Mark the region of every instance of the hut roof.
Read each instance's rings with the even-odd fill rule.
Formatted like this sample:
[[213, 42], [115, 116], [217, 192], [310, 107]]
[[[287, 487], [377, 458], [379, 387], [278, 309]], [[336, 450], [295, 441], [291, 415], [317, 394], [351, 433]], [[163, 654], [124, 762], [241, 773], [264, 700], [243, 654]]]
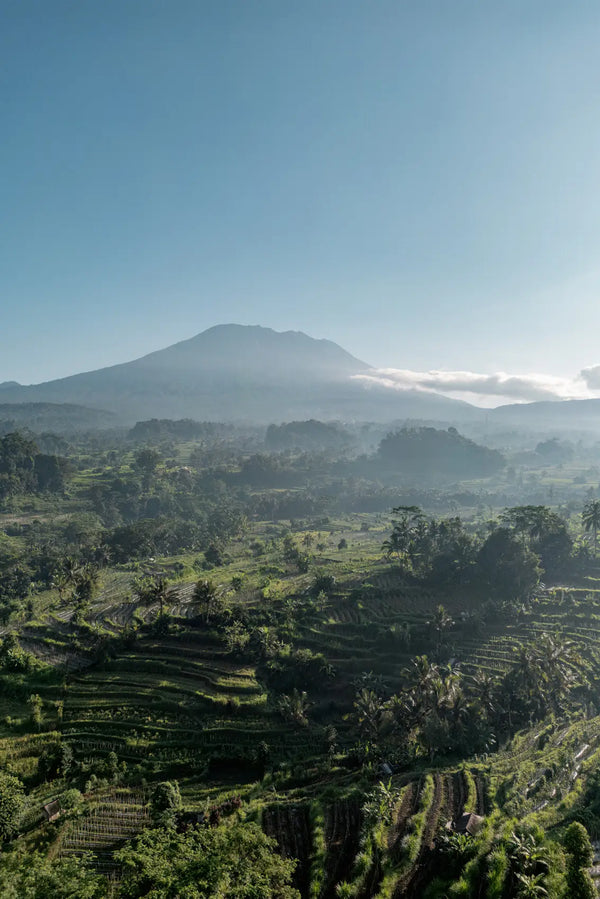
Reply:
[[465, 813], [454, 822], [453, 830], [457, 833], [467, 833], [472, 836], [477, 835], [483, 826], [484, 818], [474, 813]]
[[49, 821], [55, 820], [59, 817], [61, 809], [60, 802], [58, 799], [55, 799], [43, 806], [44, 811]]

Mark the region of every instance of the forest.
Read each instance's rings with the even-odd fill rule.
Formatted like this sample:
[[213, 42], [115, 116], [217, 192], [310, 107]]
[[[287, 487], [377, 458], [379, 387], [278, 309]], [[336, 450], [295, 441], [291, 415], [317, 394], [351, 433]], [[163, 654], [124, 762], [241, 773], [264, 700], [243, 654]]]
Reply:
[[412, 422], [396, 427], [310, 420], [264, 426], [152, 419], [130, 427], [60, 432], [9, 429], [0, 440], [0, 882], [3, 897], [207, 897], [323, 899], [595, 897], [600, 850], [600, 557], [600, 443], [549, 434], [495, 435], [489, 446], [454, 429]]

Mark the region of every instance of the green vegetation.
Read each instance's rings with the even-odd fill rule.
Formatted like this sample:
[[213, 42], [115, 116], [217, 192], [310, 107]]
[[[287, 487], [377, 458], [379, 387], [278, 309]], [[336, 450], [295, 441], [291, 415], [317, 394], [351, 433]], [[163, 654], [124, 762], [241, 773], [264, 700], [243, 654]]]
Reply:
[[[600, 838], [600, 679], [600, 569], [596, 560], [595, 487], [573, 482], [585, 450], [538, 443], [534, 453], [547, 479], [528, 483], [527, 469], [517, 473], [518, 452], [500, 461], [455, 433], [420, 428], [394, 435], [312, 422], [262, 431], [190, 422], [151, 421], [124, 433], [45, 439], [44, 448], [60, 449], [53, 464], [63, 475], [60, 485], [34, 477], [38, 446], [30, 436], [4, 437], [5, 487], [0, 510], [0, 810], [2, 895], [57, 896], [385, 897], [447, 896], [494, 897], [592, 895], [590, 839]], [[444, 486], [424, 482], [413, 461], [397, 472], [387, 456], [407, 440], [456, 451], [472, 477]]]

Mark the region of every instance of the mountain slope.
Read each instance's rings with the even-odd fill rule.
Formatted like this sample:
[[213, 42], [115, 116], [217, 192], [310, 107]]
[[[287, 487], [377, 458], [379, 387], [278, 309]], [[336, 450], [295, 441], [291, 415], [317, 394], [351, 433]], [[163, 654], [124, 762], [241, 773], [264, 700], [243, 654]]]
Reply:
[[117, 423], [115, 414], [101, 409], [92, 409], [79, 405], [64, 403], [58, 404], [52, 403], [0, 403], [0, 433], [7, 433], [13, 430], [27, 428], [38, 433], [46, 431], [58, 431], [62, 433], [67, 433], [84, 430], [94, 430], [114, 427]]
[[314, 339], [301, 332], [289, 331], [281, 333], [259, 326], [221, 325], [207, 330], [190, 339], [130, 362], [33, 386], [5, 386], [2, 391], [2, 402], [34, 402], [73, 403], [115, 411], [124, 423], [152, 417], [175, 418], [187, 417], [204, 420], [239, 420], [265, 422], [306, 418], [332, 418], [382, 420], [413, 418], [459, 421], [478, 415], [479, 411], [465, 403], [415, 391], [395, 391], [366, 387], [351, 377], [371, 368], [331, 341]]
[[600, 399], [544, 401], [523, 404], [514, 404], [504, 405], [489, 411], [490, 419], [507, 424], [535, 429], [554, 429], [563, 431], [576, 430], [586, 430], [600, 431]]

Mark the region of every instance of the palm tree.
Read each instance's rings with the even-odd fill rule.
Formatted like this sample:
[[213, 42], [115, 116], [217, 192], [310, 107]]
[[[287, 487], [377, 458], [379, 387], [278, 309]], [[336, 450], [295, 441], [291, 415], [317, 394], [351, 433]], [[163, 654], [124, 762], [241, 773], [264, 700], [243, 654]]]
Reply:
[[56, 587], [62, 600], [64, 594], [69, 587], [76, 588], [78, 577], [81, 571], [81, 565], [73, 556], [67, 556], [62, 560], [59, 570], [54, 574], [53, 583]]
[[521, 899], [539, 899], [539, 897], [545, 897], [549, 895], [547, 890], [543, 884], [544, 875], [523, 874], [517, 873], [516, 877], [519, 883], [517, 896]]
[[58, 592], [61, 603], [64, 599], [65, 593], [70, 584], [70, 580], [64, 570], [58, 570], [53, 574], [51, 585]]
[[413, 658], [409, 669], [404, 672], [407, 682], [407, 687], [409, 691], [413, 691], [420, 705], [432, 695], [432, 684], [439, 675], [439, 668], [437, 665], [430, 663], [426, 655], [421, 655]]
[[594, 558], [597, 554], [597, 538], [600, 527], [600, 500], [592, 500], [584, 505], [582, 512], [582, 522], [586, 533], [593, 532], [594, 540]]
[[165, 601], [170, 597], [170, 591], [166, 577], [160, 576], [156, 577], [151, 589], [151, 593], [152, 601], [158, 601], [160, 609], [159, 614], [161, 618], [163, 617], [164, 605]]
[[90, 563], [85, 563], [82, 567], [78, 569], [74, 577], [74, 598], [78, 599], [80, 603], [87, 603], [93, 596], [98, 585], [99, 577], [99, 570], [96, 564]]
[[354, 705], [358, 726], [363, 736], [373, 743], [377, 743], [381, 737], [381, 733], [387, 721], [391, 717], [387, 710], [385, 701], [373, 689], [361, 688], [356, 695]]
[[217, 596], [216, 589], [212, 581], [205, 579], [199, 579], [194, 588], [193, 597], [194, 601], [204, 607], [204, 612], [205, 622], [209, 624], [211, 610], [215, 607]]
[[439, 653], [441, 647], [443, 636], [443, 632], [454, 624], [454, 621], [445, 609], [443, 605], [438, 605], [432, 618], [429, 622], [429, 626], [437, 633], [437, 649]]
[[577, 682], [577, 674], [581, 675], [581, 670], [585, 664], [573, 640], [562, 640], [558, 635], [552, 636], [547, 633], [542, 633], [534, 648], [535, 661], [543, 675], [543, 686], [547, 695], [548, 702], [557, 712], [562, 697]]
[[405, 552], [408, 545], [408, 537], [405, 529], [398, 526], [395, 526], [393, 531], [388, 539], [383, 542], [382, 547], [387, 558], [390, 558], [394, 554], [398, 559], [404, 551]]
[[134, 591], [141, 601], [149, 605], [158, 602], [160, 609], [160, 617], [163, 618], [164, 603], [172, 597], [172, 592], [168, 585], [167, 579], [164, 575], [156, 574], [151, 578], [138, 583], [134, 587]]
[[294, 688], [293, 693], [286, 695], [282, 695], [279, 700], [278, 707], [280, 712], [283, 717], [301, 726], [308, 726], [308, 719], [307, 714], [310, 704], [306, 691], [299, 692], [297, 688]]
[[486, 716], [492, 716], [498, 709], [497, 692], [499, 683], [498, 679], [478, 669], [473, 681], [476, 695], [476, 705], [484, 712]]

